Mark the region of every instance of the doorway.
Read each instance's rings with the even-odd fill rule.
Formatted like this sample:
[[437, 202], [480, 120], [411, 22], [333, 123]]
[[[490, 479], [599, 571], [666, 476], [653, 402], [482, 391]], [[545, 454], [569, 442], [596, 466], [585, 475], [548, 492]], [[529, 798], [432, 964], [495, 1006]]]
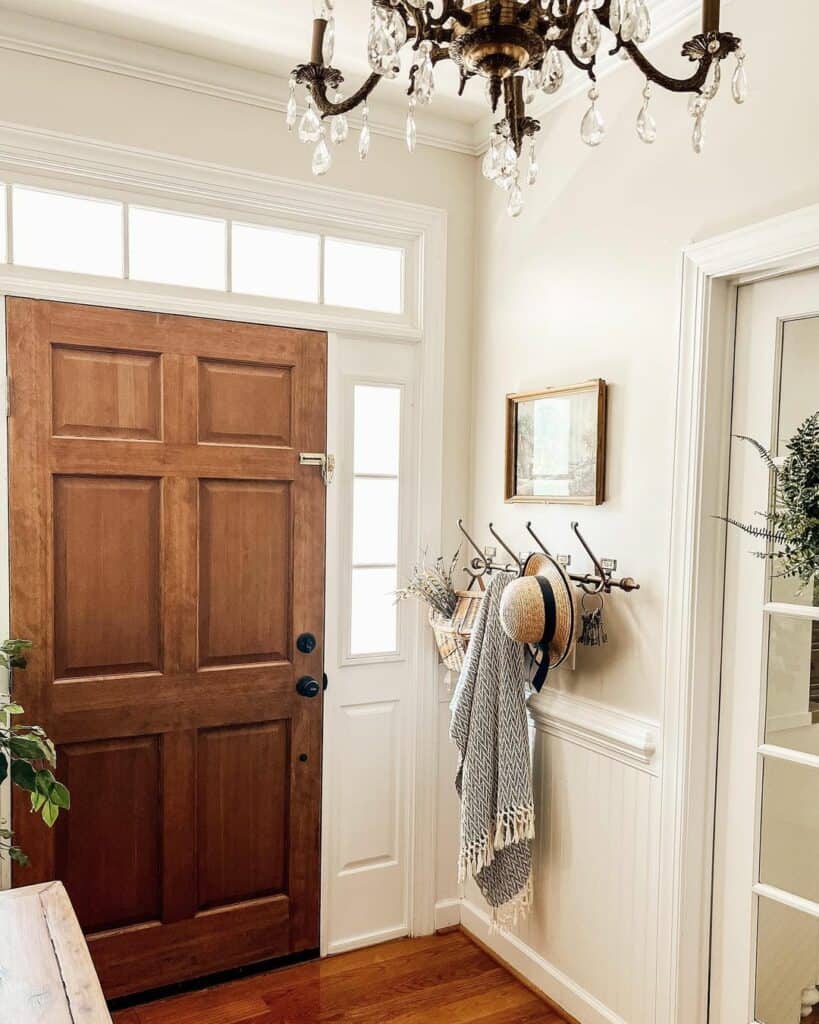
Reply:
[[326, 335], [317, 332], [10, 298], [5, 311], [15, 406], [10, 421], [12, 631], [35, 642], [27, 671], [17, 674], [15, 696], [58, 744], [58, 775], [71, 789], [72, 809], [47, 833], [17, 803], [14, 824], [34, 867], [14, 880], [26, 885], [55, 877], [64, 880], [86, 934], [107, 997], [116, 997], [275, 957], [319, 949], [320, 817], [324, 595], [325, 487], [319, 467], [299, 465], [299, 454], [326, 451]]
[[[711, 1024], [787, 1024], [819, 1018], [814, 1008], [819, 1002], [819, 750], [819, 590], [795, 578], [784, 578], [779, 561], [754, 557], [754, 550], [771, 551], [734, 528], [727, 537], [714, 867], [710, 1014]], [[731, 434], [756, 438], [780, 465], [800, 424], [819, 409], [819, 272], [811, 271], [745, 285], [738, 292]], [[752, 445], [735, 437], [732, 443], [728, 513], [733, 519], [765, 526], [759, 514], [776, 508], [775, 475]]]

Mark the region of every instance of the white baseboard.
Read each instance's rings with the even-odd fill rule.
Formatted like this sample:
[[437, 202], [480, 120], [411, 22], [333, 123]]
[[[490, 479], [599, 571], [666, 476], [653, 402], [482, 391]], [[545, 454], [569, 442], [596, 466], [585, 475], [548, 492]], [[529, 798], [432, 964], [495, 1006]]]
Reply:
[[461, 909], [462, 901], [459, 899], [446, 899], [437, 902], [435, 908], [435, 929], [436, 931], [457, 926], [461, 923]]
[[345, 939], [328, 943], [327, 954], [330, 956], [391, 941], [395, 939], [406, 937], [408, 933], [406, 926], [402, 925], [394, 928], [365, 933]]
[[623, 1019], [524, 943], [516, 936], [509, 934], [490, 934], [488, 914], [482, 909], [467, 899], [461, 903], [461, 926], [481, 943], [490, 949], [499, 959], [541, 993], [581, 1024], [625, 1024]]

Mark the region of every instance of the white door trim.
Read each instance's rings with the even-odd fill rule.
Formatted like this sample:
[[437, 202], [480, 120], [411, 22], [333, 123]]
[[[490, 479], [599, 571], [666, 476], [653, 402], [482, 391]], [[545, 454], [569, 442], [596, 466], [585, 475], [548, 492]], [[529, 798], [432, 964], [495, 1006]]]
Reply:
[[[417, 240], [418, 278], [424, 289], [408, 322], [400, 323], [353, 311], [308, 306], [301, 310], [266, 300], [238, 301], [236, 296], [185, 288], [171, 288], [0, 265], [0, 378], [5, 376], [4, 298], [19, 296], [257, 323], [376, 336], [421, 346], [420, 378], [421, 427], [418, 448], [418, 515], [422, 548], [440, 552], [442, 543], [443, 430], [446, 305], [447, 213], [434, 208], [270, 176], [75, 137], [4, 124], [0, 126], [0, 179], [14, 181], [16, 172], [35, 176], [46, 185], [71, 192], [77, 184], [151, 203], [191, 203], [220, 210], [239, 210], [261, 217], [302, 217], [312, 225], [327, 230], [342, 227], [390, 232]], [[418, 681], [412, 744], [411, 873], [410, 923], [412, 934], [428, 934], [434, 930], [437, 799], [437, 662], [429, 631], [420, 631], [417, 665], [424, 666]], [[8, 628], [9, 598], [7, 501], [0, 502], [0, 630]], [[0, 429], [0, 479], [8, 486], [8, 432]], [[0, 860], [0, 889], [9, 885], [8, 864]], [[8, 787], [0, 791], [0, 817], [7, 816]]]
[[[734, 324], [737, 286], [748, 281], [819, 266], [819, 209], [817, 205], [689, 247], [683, 255], [677, 377], [668, 603], [665, 643], [662, 786], [657, 1023], [680, 1024], [707, 1020], [716, 756], [721, 651], [724, 530], [710, 517], [726, 507]], [[717, 436], [727, 443], [714, 445]]]

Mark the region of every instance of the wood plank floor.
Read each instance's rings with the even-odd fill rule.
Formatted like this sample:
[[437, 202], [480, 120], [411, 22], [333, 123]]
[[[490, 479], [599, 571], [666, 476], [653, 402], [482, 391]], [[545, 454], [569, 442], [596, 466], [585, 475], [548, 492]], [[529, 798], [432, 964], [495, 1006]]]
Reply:
[[563, 1019], [458, 930], [444, 935], [395, 942], [235, 981], [220, 986], [121, 1011], [114, 1016], [115, 1024], [322, 1024], [326, 1022], [350, 1022], [372, 1024], [563, 1024]]

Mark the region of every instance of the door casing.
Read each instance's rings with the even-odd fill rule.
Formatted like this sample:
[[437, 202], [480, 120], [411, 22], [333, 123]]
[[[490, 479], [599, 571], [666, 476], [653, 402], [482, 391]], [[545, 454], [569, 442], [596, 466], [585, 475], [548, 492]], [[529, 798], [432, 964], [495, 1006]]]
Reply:
[[730, 434], [730, 403], [737, 289], [744, 284], [819, 266], [819, 204], [688, 247], [683, 253], [678, 330], [678, 359], [668, 596], [664, 645], [662, 799], [660, 814], [659, 911], [656, 1022], [664, 1024], [687, 1024], [708, 1019], [711, 895], [713, 868], [714, 817], [724, 575], [724, 531], [714, 528], [713, 514], [727, 508], [729, 446], [712, 443]]

